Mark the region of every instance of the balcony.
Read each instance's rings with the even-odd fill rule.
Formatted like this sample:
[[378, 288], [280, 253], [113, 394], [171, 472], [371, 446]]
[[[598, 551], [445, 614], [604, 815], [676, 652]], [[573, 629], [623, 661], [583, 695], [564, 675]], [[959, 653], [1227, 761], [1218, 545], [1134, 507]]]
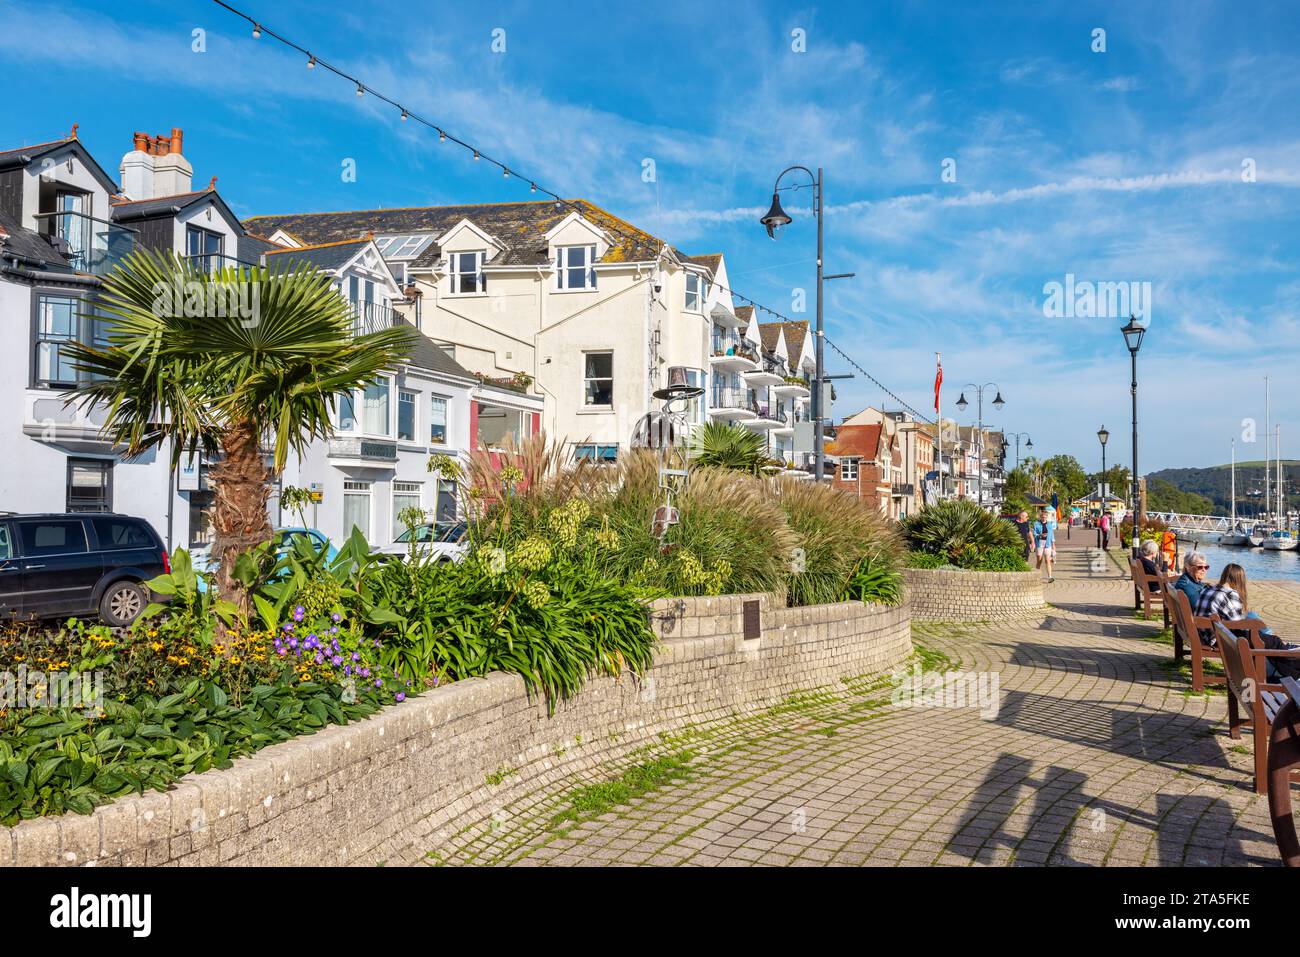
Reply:
[[710, 396], [709, 415], [716, 420], [731, 421], [747, 421], [756, 418], [756, 405], [746, 389], [713, 388]]
[[67, 405], [61, 392], [38, 390], [29, 390], [25, 393], [23, 427], [24, 434], [44, 443], [59, 446], [70, 451], [103, 453], [114, 450], [111, 442], [101, 432], [107, 418], [107, 408], [101, 404], [93, 406], [87, 410], [75, 405]]
[[811, 395], [809, 383], [804, 378], [789, 376], [785, 376], [781, 382], [772, 386], [771, 391], [774, 396], [782, 398], [807, 398]]
[[[785, 410], [777, 406], [766, 403], [756, 403], [754, 407], [755, 414], [753, 418], [744, 423], [747, 427], [759, 431], [783, 429], [789, 421], [789, 415]], [[794, 430], [790, 426], [790, 435]]]
[[893, 483], [891, 487], [893, 497], [913, 497], [915, 494], [915, 483]]
[[761, 368], [755, 370], [742, 373], [746, 385], [756, 389], [779, 385], [785, 381], [785, 371], [782, 365], [771, 357], [763, 356], [761, 362]]
[[68, 259], [69, 264], [74, 271], [100, 276], [106, 275], [134, 251], [136, 230], [125, 227], [78, 212], [62, 211], [35, 214], [38, 232], [58, 251]]
[[760, 368], [758, 355], [749, 343], [737, 336], [724, 336], [714, 335], [712, 345], [711, 368], [721, 372], [752, 372]]
[[187, 263], [200, 272], [209, 275], [215, 275], [227, 269], [232, 269], [238, 273], [247, 270], [258, 268], [258, 264], [242, 260], [219, 253], [210, 253], [192, 255], [185, 257]]
[[389, 306], [381, 303], [359, 301], [349, 303], [354, 319], [354, 332], [358, 335], [369, 334], [395, 325], [397, 313]]
[[337, 436], [329, 439], [328, 450], [328, 458], [355, 463], [371, 463], [385, 465], [395, 463], [397, 459], [397, 446], [394, 440], [365, 438], [358, 436]]

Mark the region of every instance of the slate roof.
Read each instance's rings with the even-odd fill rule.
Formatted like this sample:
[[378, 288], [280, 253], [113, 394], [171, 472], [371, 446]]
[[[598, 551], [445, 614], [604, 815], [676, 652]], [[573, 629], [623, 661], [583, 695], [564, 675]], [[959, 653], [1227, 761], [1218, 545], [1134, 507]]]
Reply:
[[0, 151], [0, 169], [6, 169], [25, 166], [34, 161], [66, 146], [72, 145], [78, 156], [90, 171], [111, 195], [117, 191], [118, 185], [108, 173], [90, 153], [75, 135], [52, 141]]
[[212, 186], [205, 189], [191, 192], [140, 200], [120, 200], [111, 204], [111, 219], [116, 222], [129, 222], [164, 215], [170, 215], [208, 198], [214, 199], [224, 212], [227, 218], [239, 228], [243, 228], [237, 217]]
[[[808, 329], [808, 320], [762, 323], [758, 325], [765, 350], [771, 351], [775, 349], [779, 335], [784, 332], [788, 355], [792, 363], [798, 361]], [[741, 307], [736, 310], [737, 317], [741, 317], [741, 309], [745, 309], [752, 314], [752, 307]]]
[[[506, 247], [491, 263], [495, 265], [543, 265], [549, 262], [545, 234], [574, 211], [571, 205], [556, 207], [553, 201], [526, 202], [406, 208], [254, 216], [244, 221], [245, 228], [263, 235], [271, 235], [279, 228], [306, 243], [319, 244], [354, 239], [364, 235], [431, 234], [439, 237], [466, 218]], [[569, 201], [578, 207], [584, 218], [608, 233], [612, 245], [601, 262], [610, 263], [654, 260], [663, 244], [660, 240], [587, 201], [580, 199]], [[434, 243], [412, 263], [417, 266], [433, 264], [442, 256]]]
[[0, 167], [14, 163], [21, 156], [25, 154], [34, 159], [59, 147], [74, 140], [70, 137], [66, 137], [58, 140], [0, 151]]
[[257, 264], [262, 262], [261, 256], [270, 251], [283, 249], [283, 247], [265, 238], [249, 234], [238, 237], [236, 257], [243, 262]]
[[778, 344], [782, 328], [782, 323], [759, 323], [759, 332], [762, 346], [765, 351], [770, 353], [775, 351]]
[[342, 242], [328, 243], [300, 248], [281, 247], [270, 244], [272, 248], [265, 251], [267, 266], [276, 265], [300, 261], [308, 263], [319, 269], [332, 272], [337, 270], [343, 266], [371, 241], [368, 235], [366, 238]]
[[472, 381], [477, 378], [474, 374], [457, 363], [436, 343], [418, 330], [409, 322], [400, 316], [395, 316], [395, 324], [416, 331], [416, 338], [410, 354], [410, 364], [416, 367]]
[[754, 311], [754, 307], [750, 305], [735, 306], [734, 314], [737, 318], [748, 321], [752, 318]]
[[68, 268], [69, 262], [39, 233], [21, 226], [18, 221], [0, 211], [0, 248], [5, 252], [50, 266]]
[[717, 269], [721, 262], [722, 254], [717, 253], [686, 257], [684, 261], [707, 268], [711, 274], [716, 274]]

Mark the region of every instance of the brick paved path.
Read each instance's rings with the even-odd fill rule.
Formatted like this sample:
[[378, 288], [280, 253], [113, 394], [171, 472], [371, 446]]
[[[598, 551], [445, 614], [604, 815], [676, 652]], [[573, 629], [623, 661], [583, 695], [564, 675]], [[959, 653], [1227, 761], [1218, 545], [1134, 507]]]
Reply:
[[[1172, 667], [1170, 646], [1155, 639], [1160, 624], [1134, 618], [1131, 592], [1114, 563], [1100, 562], [1077, 542], [1064, 543], [1056, 583], [1048, 587], [1049, 611], [1011, 624], [915, 627], [916, 642], [930, 651], [929, 666], [998, 674], [1003, 699], [995, 717], [985, 719], [976, 708], [894, 708], [880, 682], [859, 681], [797, 697], [760, 715], [695, 729], [614, 766], [582, 774], [480, 817], [442, 845], [425, 849], [430, 864], [870, 864], [1237, 865], [1278, 863], [1265, 801], [1250, 790], [1250, 743], [1226, 738], [1223, 694], [1191, 695], [1185, 675]], [[1300, 584], [1254, 583], [1250, 591], [1255, 608], [1284, 634], [1300, 634]], [[601, 785], [625, 775], [633, 793], [607, 795]]]

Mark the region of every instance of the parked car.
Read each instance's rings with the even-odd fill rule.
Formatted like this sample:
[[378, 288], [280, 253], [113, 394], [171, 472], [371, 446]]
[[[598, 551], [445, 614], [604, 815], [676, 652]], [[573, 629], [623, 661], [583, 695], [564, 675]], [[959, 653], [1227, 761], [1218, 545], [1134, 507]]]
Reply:
[[0, 514], [0, 615], [9, 618], [45, 618], [96, 615], [112, 626], [126, 626], [137, 618], [152, 598], [143, 584], [171, 569], [165, 544], [146, 520], [114, 513]]
[[[317, 530], [301, 527], [287, 527], [274, 530], [274, 535], [278, 536], [277, 558], [282, 558], [289, 553], [295, 538], [307, 537], [317, 550], [326, 548], [328, 559], [332, 561], [337, 555], [337, 549], [324, 534]], [[208, 573], [214, 572], [218, 568], [209, 544], [193, 550], [191, 557], [193, 567], [198, 571]]]
[[413, 544], [420, 556], [429, 556], [439, 561], [460, 562], [468, 552], [467, 526], [465, 522], [441, 521], [413, 526], [398, 536], [395, 541], [376, 550], [379, 554], [402, 556], [409, 555]]

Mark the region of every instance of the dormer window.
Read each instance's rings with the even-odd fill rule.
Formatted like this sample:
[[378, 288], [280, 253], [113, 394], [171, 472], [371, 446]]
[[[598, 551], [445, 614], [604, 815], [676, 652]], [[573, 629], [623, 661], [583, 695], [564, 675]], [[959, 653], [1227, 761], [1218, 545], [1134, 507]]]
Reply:
[[596, 286], [596, 275], [594, 269], [596, 254], [596, 245], [583, 245], [562, 247], [557, 248], [557, 289], [570, 291], [581, 290], [594, 290]]
[[486, 278], [482, 271], [485, 255], [484, 251], [449, 253], [451, 288], [452, 295], [466, 295], [486, 292]]
[[708, 294], [708, 284], [704, 277], [694, 273], [686, 273], [686, 287], [684, 307], [686, 311], [699, 313], [703, 311], [703, 306]]

